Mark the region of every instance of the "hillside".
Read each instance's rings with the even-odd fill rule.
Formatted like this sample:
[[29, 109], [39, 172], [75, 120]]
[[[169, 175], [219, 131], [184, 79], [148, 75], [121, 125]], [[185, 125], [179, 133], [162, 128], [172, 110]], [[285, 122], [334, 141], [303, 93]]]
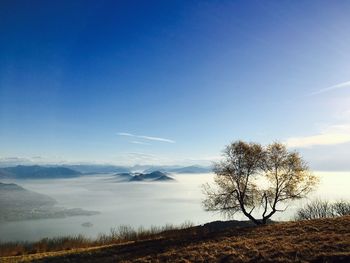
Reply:
[[80, 172], [64, 167], [48, 167], [36, 165], [31, 166], [17, 165], [18, 166], [10, 167], [0, 168], [0, 178], [13, 179], [43, 179], [66, 178], [70, 178], [80, 176], [81, 174]]
[[55, 218], [62, 218], [70, 216], [95, 215], [99, 212], [93, 211], [88, 211], [78, 208], [73, 208], [69, 209], [56, 206], [56, 200], [46, 195], [30, 191], [16, 184], [8, 184], [0, 182], [0, 223], [8, 221], [15, 221], [32, 219]]
[[16, 184], [5, 184], [0, 182], [0, 222], [5, 221], [10, 221], [27, 219], [31, 219], [43, 213], [42, 211], [48, 208], [48, 207], [52, 207], [56, 204], [55, 200], [45, 195], [29, 191]]
[[2, 258], [3, 262], [14, 262], [33, 259], [37, 262], [350, 262], [350, 216], [338, 218], [295, 222], [289, 222], [257, 227], [233, 227], [231, 223], [216, 222], [202, 226], [193, 227], [185, 230], [169, 231], [152, 239], [98, 248], [83, 249], [75, 252], [57, 252], [20, 257]]

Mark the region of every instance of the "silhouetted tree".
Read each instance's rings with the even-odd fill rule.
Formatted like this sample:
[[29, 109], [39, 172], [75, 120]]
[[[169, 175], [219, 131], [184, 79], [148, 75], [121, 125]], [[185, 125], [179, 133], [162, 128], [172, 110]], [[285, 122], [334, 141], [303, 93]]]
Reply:
[[[240, 211], [253, 222], [258, 225], [266, 223], [269, 218], [277, 212], [284, 211], [286, 207], [281, 209], [281, 204], [293, 200], [302, 198], [311, 191], [317, 182], [317, 178], [311, 174], [306, 164], [297, 152], [291, 152], [287, 150], [286, 146], [280, 143], [274, 143], [264, 147], [256, 143], [247, 143], [242, 141], [238, 141], [226, 146], [223, 152], [223, 160], [215, 164], [214, 168], [216, 188], [206, 184], [203, 187], [206, 198], [203, 202], [205, 209], [209, 211], [219, 211], [230, 216]], [[257, 219], [254, 215], [261, 212], [261, 218]]]

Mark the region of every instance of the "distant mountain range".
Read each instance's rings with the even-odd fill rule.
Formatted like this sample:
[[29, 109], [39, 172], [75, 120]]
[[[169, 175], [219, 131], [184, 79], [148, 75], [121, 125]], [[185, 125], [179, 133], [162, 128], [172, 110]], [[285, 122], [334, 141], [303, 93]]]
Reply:
[[56, 200], [46, 195], [30, 191], [16, 184], [0, 183], [0, 222], [5, 221], [12, 221], [33, 219], [52, 218], [61, 218], [71, 216], [94, 215], [99, 213], [95, 211], [87, 211], [80, 208], [73, 208], [69, 209], [60, 207], [56, 207]]
[[155, 172], [147, 173], [125, 173], [115, 174], [116, 179], [120, 182], [160, 182], [171, 181], [175, 181], [175, 179], [169, 176], [162, 172], [158, 171], [153, 171]]
[[84, 174], [108, 173], [150, 173], [156, 171], [160, 171], [166, 173], [207, 173], [212, 171], [212, 168], [208, 166], [200, 166], [196, 165], [188, 166], [171, 166], [149, 165], [137, 165], [129, 167], [124, 166], [104, 165], [64, 165], [64, 167], [78, 171]]
[[[102, 174], [106, 173], [129, 174], [135, 176], [136, 174], [145, 175], [153, 174], [153, 172], [161, 172], [165, 177], [167, 173], [207, 173], [212, 171], [211, 167], [195, 166], [196, 165], [183, 167], [179, 166], [161, 166], [139, 165], [131, 167], [116, 166], [110, 165], [74, 165], [52, 166], [45, 166], [33, 165], [29, 166], [25, 165], [16, 165], [18, 166], [0, 168], [0, 178], [13, 179], [49, 179], [68, 178], [72, 178], [90, 174]], [[149, 178], [142, 176], [140, 177], [136, 177], [132, 180], [145, 180]], [[167, 180], [167, 177], [162, 178], [156, 180]]]
[[0, 168], [0, 178], [23, 179], [44, 179], [67, 178], [71, 178], [81, 176], [81, 173], [75, 170], [64, 167], [48, 167], [35, 165], [31, 166], [18, 165], [13, 167]]
[[103, 165], [95, 164], [97, 165], [92, 164], [90, 165], [80, 164], [78, 165], [64, 165], [61, 167], [65, 167], [79, 172], [85, 174], [112, 173], [127, 173], [131, 171], [129, 167], [120, 166], [108, 165]]
[[167, 166], [157, 166], [151, 167], [145, 170], [144, 171], [144, 172], [148, 172], [159, 171], [171, 173], [207, 173], [212, 171], [212, 168], [210, 167], [198, 166], [195, 165], [191, 166], [181, 167], [175, 166], [177, 167]]

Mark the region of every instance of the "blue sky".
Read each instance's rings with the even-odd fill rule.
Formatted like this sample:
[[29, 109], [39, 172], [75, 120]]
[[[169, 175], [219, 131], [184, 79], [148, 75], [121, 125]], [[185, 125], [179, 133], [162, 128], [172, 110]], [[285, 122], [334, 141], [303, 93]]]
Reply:
[[145, 163], [164, 164], [207, 163], [218, 158], [224, 145], [238, 139], [268, 143], [278, 140], [301, 152], [314, 169], [350, 170], [350, 32], [350, 1], [11, 1], [0, 2], [0, 161], [65, 162], [81, 162], [127, 164]]

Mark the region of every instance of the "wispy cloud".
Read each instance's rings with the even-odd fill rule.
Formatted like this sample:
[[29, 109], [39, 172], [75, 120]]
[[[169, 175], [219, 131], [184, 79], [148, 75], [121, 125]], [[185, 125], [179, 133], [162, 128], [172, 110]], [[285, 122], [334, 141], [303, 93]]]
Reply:
[[134, 144], [147, 145], [151, 145], [149, 143], [138, 141], [132, 141], [130, 142]]
[[304, 148], [321, 145], [333, 145], [346, 143], [350, 142], [350, 124], [344, 124], [342, 125], [334, 125], [330, 126], [325, 130], [317, 134], [308, 136], [300, 137], [292, 137], [287, 139], [286, 143], [289, 147]]
[[350, 81], [346, 81], [348, 82], [344, 82], [325, 88], [321, 89], [317, 91], [310, 93], [311, 96], [316, 95], [327, 92], [332, 91], [337, 89], [346, 88], [350, 88]]
[[156, 137], [143, 135], [137, 135], [129, 133], [124, 132], [120, 132], [116, 135], [128, 137], [132, 137], [146, 140], [151, 141], [155, 141], [171, 143], [175, 143], [175, 141], [170, 139], [160, 137]]
[[123, 136], [134, 137], [135, 135], [128, 133], [122, 132], [116, 133], [120, 136]]
[[158, 141], [162, 142], [175, 143], [175, 141], [173, 140], [159, 137], [143, 136], [136, 136], [139, 138], [146, 139], [144, 140]]

